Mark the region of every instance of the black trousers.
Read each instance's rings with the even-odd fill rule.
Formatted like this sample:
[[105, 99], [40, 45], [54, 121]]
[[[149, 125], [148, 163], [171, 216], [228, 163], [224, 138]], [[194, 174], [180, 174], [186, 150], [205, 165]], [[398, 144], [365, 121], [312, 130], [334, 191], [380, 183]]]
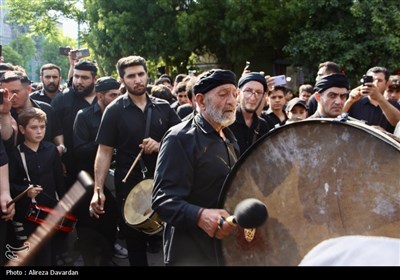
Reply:
[[98, 219], [89, 216], [89, 207], [93, 192], [87, 192], [74, 212], [77, 216], [78, 220], [76, 228], [78, 237], [78, 247], [82, 255], [85, 265], [90, 266], [102, 266], [111, 265], [112, 255], [113, 257], [114, 243], [116, 242], [117, 234], [117, 222], [118, 218], [116, 202], [111, 192], [106, 188], [104, 188], [104, 193], [106, 197], [105, 208], [105, 213]]

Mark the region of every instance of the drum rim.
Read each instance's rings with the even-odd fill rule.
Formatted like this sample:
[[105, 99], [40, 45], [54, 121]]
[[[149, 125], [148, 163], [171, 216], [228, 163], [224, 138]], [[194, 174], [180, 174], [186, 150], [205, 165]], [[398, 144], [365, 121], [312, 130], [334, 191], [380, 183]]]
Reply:
[[[314, 119], [308, 119], [284, 125], [273, 129], [261, 137], [248, 149], [241, 155], [227, 176], [224, 182], [218, 198], [217, 205], [218, 208], [224, 208], [227, 197], [227, 195], [233, 180], [239, 170], [247, 159], [265, 140], [267, 138], [271, 137], [292, 126], [301, 126], [307, 123], [332, 124], [333, 123], [345, 126], [350, 126], [376, 137], [390, 146], [400, 152], [400, 143], [395, 140], [383, 132], [373, 127], [357, 121], [339, 121], [335, 119], [323, 118], [316, 118]], [[218, 265], [225, 265], [225, 261], [223, 253], [222, 244], [221, 240], [215, 240], [214, 245], [215, 254], [217, 259]]]
[[[149, 235], [153, 235], [158, 233], [164, 229], [164, 225], [161, 223], [159, 223], [151, 218], [156, 214], [158, 219], [158, 215], [152, 208], [152, 213], [143, 221], [139, 223], [133, 224], [129, 222], [126, 218], [125, 211], [125, 207], [128, 199], [127, 199], [132, 192], [134, 188], [143, 182], [147, 181], [151, 181], [152, 185], [154, 183], [154, 179], [152, 178], [144, 178], [146, 179], [142, 180], [133, 186], [126, 197], [123, 202], [123, 207], [121, 208], [122, 216], [124, 221], [127, 226], [141, 232]], [[140, 228], [141, 224], [142, 226], [143, 224], [150, 222], [154, 223], [158, 225], [157, 228], [153, 231], [149, 231], [141, 229]]]
[[[123, 201], [123, 206], [121, 208], [122, 216], [124, 221], [128, 226], [132, 226], [133, 224], [129, 223], [126, 218], [125, 213], [125, 208], [128, 200], [129, 194], [130, 196], [132, 192], [133, 194], [133, 189], [141, 183], [145, 181], [150, 181], [154, 182], [154, 179], [149, 178], [145, 178], [147, 179], [142, 180], [133, 186], [126, 197]], [[136, 227], [136, 225], [140, 225], [138, 224], [134, 224]], [[151, 214], [149, 217], [150, 217], [153, 215]], [[141, 224], [145, 222], [141, 222], [140, 224]]]
[[264, 139], [272, 136], [289, 127], [292, 127], [304, 125], [306, 123], [318, 123], [322, 124], [329, 123], [333, 123], [345, 126], [350, 126], [370, 134], [379, 138], [387, 144], [391, 145], [395, 148], [400, 152], [400, 143], [399, 143], [384, 133], [375, 128], [358, 121], [338, 121], [337, 119], [327, 118], [315, 118], [311, 119], [307, 119], [280, 126], [271, 130], [266, 134], [261, 137], [249, 148], [241, 155], [227, 176], [224, 182], [218, 198], [217, 207], [219, 208], [223, 208], [225, 203], [228, 188], [238, 170], [250, 155], [257, 147], [263, 143]]

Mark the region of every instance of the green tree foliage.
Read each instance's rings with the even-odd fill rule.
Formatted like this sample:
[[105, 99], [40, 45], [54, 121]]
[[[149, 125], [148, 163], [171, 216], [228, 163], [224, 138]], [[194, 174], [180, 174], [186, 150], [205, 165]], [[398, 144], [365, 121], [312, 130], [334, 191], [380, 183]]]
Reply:
[[8, 3], [12, 11], [11, 16], [14, 22], [31, 24], [33, 30], [50, 33], [56, 21], [61, 14], [82, 21], [86, 19], [89, 27], [84, 37], [100, 67], [101, 74], [115, 74], [115, 64], [120, 57], [130, 55], [141, 55], [158, 67], [162, 64], [173, 66], [178, 72], [184, 72], [192, 52], [199, 56], [207, 53], [215, 55], [220, 66], [234, 69], [238, 74], [247, 59], [269, 74], [275, 69], [265, 67], [277, 60], [285, 59], [310, 71], [310, 78], [314, 77], [318, 64], [323, 61], [331, 60], [341, 64], [350, 76], [356, 79], [370, 67], [376, 65], [385, 66], [392, 70], [399, 68], [400, 58], [400, 2], [396, 0], [279, 0], [152, 0], [85, 0], [85, 11], [76, 9], [72, 0], [14, 0]]
[[28, 25], [32, 35], [38, 36], [44, 34], [48, 36], [58, 36], [57, 24], [62, 16], [79, 21], [84, 21], [84, 13], [75, 6], [80, 0], [7, 0], [7, 15], [11, 20], [8, 22], [14, 23], [20, 26]]
[[5, 61], [4, 62], [13, 64], [14, 65], [23, 65], [23, 61], [24, 61], [23, 57], [18, 53], [10, 46], [3, 46], [2, 50], [2, 54], [5, 59]]
[[54, 38], [50, 37], [42, 37], [39, 42], [39, 44], [41, 47], [40, 53], [42, 54], [40, 59], [41, 63], [36, 70], [39, 73], [41, 65], [48, 63], [52, 63], [58, 65], [61, 69], [61, 73], [63, 81], [67, 83], [67, 79], [69, 68], [69, 62], [67, 57], [59, 54], [59, 47], [73, 46], [75, 42], [68, 37], [62, 36], [60, 35]]
[[90, 30], [86, 36], [86, 40], [91, 48], [95, 50], [97, 58], [102, 63], [105, 73], [109, 74], [115, 70], [115, 64], [120, 57], [131, 55], [140, 55], [148, 59], [155, 61], [163, 60], [167, 65], [173, 65], [185, 70], [187, 60], [191, 52], [182, 48], [176, 27], [177, 15], [180, 10], [180, 5], [186, 1], [172, 0], [138, 0], [134, 1], [126, 0], [117, 1], [97, 0], [87, 0], [85, 3]]
[[33, 40], [29, 37], [25, 35], [19, 35], [16, 39], [12, 41], [10, 45], [13, 50], [21, 56], [22, 60], [22, 64], [17, 64], [27, 69], [28, 69], [28, 62], [34, 57], [35, 53], [35, 44]]
[[400, 63], [400, 32], [399, 28], [400, 22], [400, 2], [393, 0], [387, 1], [373, 0], [367, 1], [361, 0], [357, 1], [351, 0], [307, 0], [299, 1], [293, 0], [287, 2], [287, 9], [297, 23], [299, 28], [291, 30], [289, 43], [284, 48], [295, 64], [304, 66], [310, 69], [316, 69], [320, 62], [328, 60], [335, 61], [341, 65], [354, 82], [372, 66], [380, 65], [392, 70], [398, 68]]
[[225, 0], [221, 1], [205, 0], [192, 1], [188, 9], [179, 16], [179, 33], [187, 49], [192, 50], [200, 55], [206, 51], [210, 52], [216, 55], [221, 66], [233, 69], [239, 65], [242, 70], [246, 60], [261, 60], [264, 64], [274, 58], [283, 58], [282, 48], [288, 39], [288, 30], [285, 25], [287, 21], [287, 16], [282, 11], [282, 1], [275, 1], [255, 0], [251, 1], [237, 0]]

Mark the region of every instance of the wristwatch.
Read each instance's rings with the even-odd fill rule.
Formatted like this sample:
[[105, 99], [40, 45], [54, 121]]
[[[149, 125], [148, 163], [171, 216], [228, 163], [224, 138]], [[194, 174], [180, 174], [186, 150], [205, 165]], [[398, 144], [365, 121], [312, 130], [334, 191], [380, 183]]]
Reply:
[[59, 147], [61, 147], [63, 152], [64, 155], [67, 151], [67, 149], [65, 145], [64, 144], [60, 144]]

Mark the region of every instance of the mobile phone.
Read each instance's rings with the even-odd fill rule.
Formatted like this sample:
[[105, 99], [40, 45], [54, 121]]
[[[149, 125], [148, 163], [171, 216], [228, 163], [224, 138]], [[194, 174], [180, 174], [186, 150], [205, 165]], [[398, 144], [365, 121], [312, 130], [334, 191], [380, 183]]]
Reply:
[[0, 56], [2, 56], [2, 45], [0, 45]]
[[363, 75], [363, 76], [360, 81], [362, 84], [363, 85], [365, 85], [365, 83], [373, 83], [373, 76], [367, 75]]
[[245, 71], [246, 70], [250, 70], [251, 61], [250, 63], [250, 61], [246, 61]]
[[2, 89], [0, 89], [0, 105], [3, 104], [4, 98], [4, 90]]
[[286, 78], [286, 76], [284, 75], [278, 75], [280, 76], [275, 76], [273, 77], [275, 82], [274, 86], [278, 86], [285, 85], [287, 83]]
[[71, 57], [73, 60], [77, 60], [82, 58], [90, 56], [90, 54], [89, 49], [81, 49], [77, 50], [71, 52]]
[[67, 47], [59, 47], [59, 54], [64, 56], [68, 56], [68, 55], [71, 50], [71, 48]]

